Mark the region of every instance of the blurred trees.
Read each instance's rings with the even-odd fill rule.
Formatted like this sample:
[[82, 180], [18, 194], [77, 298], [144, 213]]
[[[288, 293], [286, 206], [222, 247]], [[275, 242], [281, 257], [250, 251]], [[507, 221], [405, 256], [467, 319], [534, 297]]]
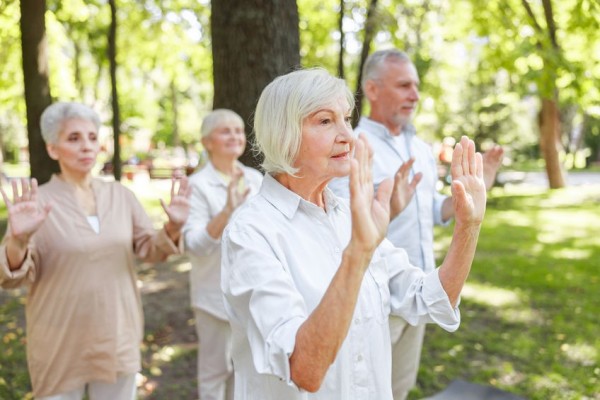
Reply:
[[[474, 137], [481, 149], [494, 140], [506, 146], [511, 160], [539, 157], [549, 146], [542, 146], [538, 121], [545, 99], [555, 103], [557, 113], [548, 132], [555, 130], [556, 162], [572, 165], [583, 147], [588, 147], [589, 163], [599, 158], [594, 139], [600, 112], [600, 28], [600, 6], [594, 0], [574, 0], [534, 2], [527, 0], [454, 1], [436, 0], [312, 0], [256, 2], [220, 0], [211, 5], [209, 0], [145, 0], [133, 2], [114, 0], [119, 28], [116, 78], [120, 104], [123, 158], [128, 159], [134, 151], [148, 154], [150, 146], [196, 143], [202, 116], [214, 106], [234, 108], [250, 125], [252, 109], [263, 86], [276, 75], [285, 72], [300, 61], [304, 67], [323, 66], [333, 73], [343, 72], [351, 88], [358, 87], [360, 56], [364, 46], [369, 6], [373, 3], [371, 51], [392, 46], [403, 49], [411, 56], [420, 73], [422, 97], [415, 122], [420, 134], [430, 141], [465, 134]], [[49, 86], [56, 99], [84, 101], [100, 112], [106, 134], [111, 135], [109, 66], [107, 52], [110, 9], [106, 0], [47, 0], [46, 26], [48, 42]], [[0, 5], [0, 142], [7, 160], [19, 146], [26, 119], [18, 40], [18, 0], [5, 0]], [[297, 3], [298, 23], [288, 22], [277, 29], [273, 18], [264, 18], [265, 13], [295, 12]], [[551, 20], [543, 6], [553, 5]], [[258, 160], [244, 158], [250, 165]], [[300, 43], [295, 42], [298, 26]], [[113, 146], [106, 144], [109, 155]]]

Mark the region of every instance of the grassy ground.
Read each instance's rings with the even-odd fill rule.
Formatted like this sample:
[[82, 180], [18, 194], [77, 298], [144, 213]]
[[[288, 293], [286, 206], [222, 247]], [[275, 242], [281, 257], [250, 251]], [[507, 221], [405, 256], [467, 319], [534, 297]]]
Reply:
[[[419, 399], [440, 391], [453, 379], [464, 379], [482, 384], [496, 386], [529, 399], [549, 400], [600, 399], [600, 339], [598, 335], [598, 314], [600, 307], [600, 185], [545, 192], [538, 189], [494, 189], [491, 195], [474, 265], [462, 298], [462, 325], [456, 333], [448, 333], [434, 326], [428, 327], [417, 389], [411, 393], [410, 399]], [[140, 264], [139, 275], [142, 289], [146, 322], [146, 331], [142, 350], [144, 359], [139, 394], [140, 399], [195, 399], [195, 362], [196, 346], [192, 315], [189, 309], [187, 275], [190, 265], [184, 256], [159, 265]], [[28, 399], [29, 386], [24, 355], [23, 291], [0, 291], [0, 399]], [[155, 190], [144, 192], [134, 186], [141, 197], [149, 200], [143, 203], [158, 220], [160, 213]], [[451, 228], [437, 230], [436, 251], [440, 257], [448, 245]], [[5, 211], [0, 208], [0, 229], [4, 223]]]

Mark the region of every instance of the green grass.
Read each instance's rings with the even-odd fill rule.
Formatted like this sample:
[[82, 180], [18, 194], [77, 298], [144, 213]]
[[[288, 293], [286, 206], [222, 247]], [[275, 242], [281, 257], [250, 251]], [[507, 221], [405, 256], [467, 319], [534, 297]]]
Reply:
[[[411, 393], [409, 400], [420, 399], [442, 390], [455, 378], [502, 388], [531, 400], [600, 400], [600, 337], [599, 333], [600, 289], [600, 185], [550, 191], [535, 189], [495, 188], [491, 194], [474, 264], [461, 301], [462, 325], [456, 333], [448, 333], [435, 326], [428, 326], [416, 390]], [[142, 266], [139, 275], [147, 291], [143, 294], [146, 317], [146, 333], [142, 349], [144, 374], [148, 394], [141, 393], [139, 398], [154, 399], [193, 398], [195, 391], [195, 337], [187, 295], [187, 268], [183, 262], [175, 260], [158, 267]], [[25, 357], [22, 293], [0, 291], [0, 399], [26, 399], [29, 388]], [[164, 191], [139, 192], [143, 203], [157, 219], [161, 214], [158, 197], [167, 197]], [[449, 243], [451, 228], [436, 229], [436, 255], [442, 257]], [[0, 205], [0, 226], [6, 214]]]
[[[577, 187], [550, 192], [508, 193], [498, 190], [490, 198], [474, 264], [461, 301], [462, 325], [456, 333], [448, 333], [434, 326], [428, 326], [419, 375], [419, 387], [410, 395], [412, 400], [441, 391], [452, 379], [464, 379], [501, 388], [532, 400], [575, 399], [600, 399], [600, 340], [598, 327], [600, 304], [600, 186], [590, 188]], [[451, 234], [451, 229], [437, 229], [437, 253], [442, 255]]]

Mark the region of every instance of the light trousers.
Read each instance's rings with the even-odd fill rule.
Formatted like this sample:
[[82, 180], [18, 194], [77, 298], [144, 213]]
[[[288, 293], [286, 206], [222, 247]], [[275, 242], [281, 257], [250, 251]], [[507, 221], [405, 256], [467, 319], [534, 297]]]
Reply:
[[231, 329], [228, 321], [222, 320], [202, 310], [194, 308], [197, 335], [199, 344], [198, 349], [197, 369], [198, 389], [200, 400], [233, 400], [234, 379], [232, 358], [231, 356], [232, 338]]
[[416, 383], [421, 354], [421, 352], [426, 325], [411, 326], [402, 318], [395, 316], [390, 316], [389, 320], [390, 332], [392, 347], [392, 388], [394, 400], [405, 400], [409, 393]]
[[136, 384], [136, 373], [129, 375], [120, 376], [115, 383], [95, 382], [90, 382], [83, 386], [74, 390], [67, 392], [61, 394], [43, 397], [37, 397], [36, 400], [82, 400], [87, 386], [87, 391], [89, 400], [135, 400], [137, 391]]

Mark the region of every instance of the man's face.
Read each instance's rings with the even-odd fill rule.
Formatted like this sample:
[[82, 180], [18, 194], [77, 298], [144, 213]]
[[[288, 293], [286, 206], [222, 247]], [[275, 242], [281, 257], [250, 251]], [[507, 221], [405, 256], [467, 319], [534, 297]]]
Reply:
[[367, 89], [367, 95], [371, 104], [372, 110], [372, 114], [392, 131], [400, 129], [410, 121], [418, 103], [419, 99], [419, 89], [420, 81], [415, 66], [409, 61], [387, 60], [381, 65], [380, 70], [379, 77], [373, 80], [369, 89]]

